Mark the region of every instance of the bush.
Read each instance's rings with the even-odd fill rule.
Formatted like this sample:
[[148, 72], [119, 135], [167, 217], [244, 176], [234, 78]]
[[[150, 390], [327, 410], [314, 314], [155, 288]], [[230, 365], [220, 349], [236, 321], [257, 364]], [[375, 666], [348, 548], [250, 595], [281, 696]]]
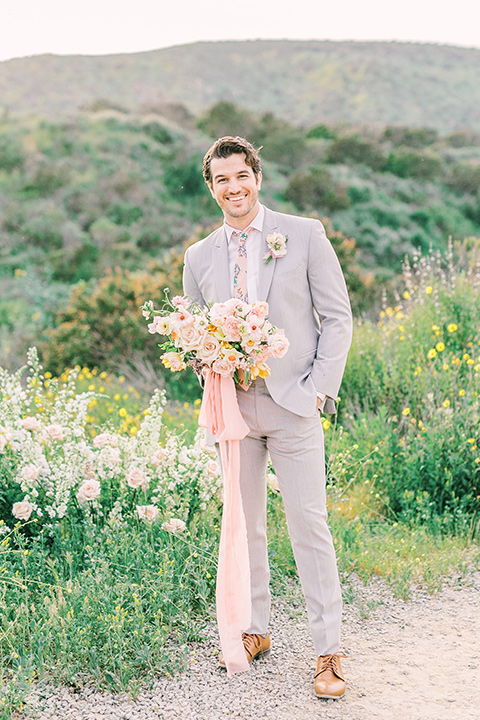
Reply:
[[438, 132], [432, 128], [417, 128], [387, 127], [384, 133], [384, 138], [397, 146], [405, 146], [415, 148], [422, 148], [432, 144], [438, 140]]
[[291, 201], [301, 210], [313, 209], [319, 212], [331, 212], [348, 208], [350, 204], [347, 186], [336, 182], [327, 168], [321, 167], [313, 167], [307, 173], [300, 171], [292, 176], [285, 192], [285, 199]]
[[424, 180], [433, 180], [441, 174], [442, 170], [442, 164], [440, 159], [435, 155], [410, 149], [400, 148], [389, 154], [384, 167], [384, 172], [390, 172], [402, 178], [416, 178]]
[[331, 163], [348, 163], [352, 162], [360, 164], [364, 164], [375, 170], [381, 170], [385, 160], [381, 148], [376, 144], [362, 139], [355, 135], [347, 137], [344, 137], [334, 141], [328, 150], [327, 155], [327, 161]]

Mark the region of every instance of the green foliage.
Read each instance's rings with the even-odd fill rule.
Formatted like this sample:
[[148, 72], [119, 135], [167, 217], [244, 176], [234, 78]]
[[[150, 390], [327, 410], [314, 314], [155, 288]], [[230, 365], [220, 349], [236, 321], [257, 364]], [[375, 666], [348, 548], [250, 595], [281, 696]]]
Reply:
[[384, 165], [384, 158], [383, 153], [377, 144], [361, 138], [355, 135], [351, 135], [340, 138], [332, 143], [327, 152], [327, 161], [331, 163], [355, 163], [364, 164], [375, 170], [379, 170]]
[[308, 130], [306, 135], [307, 139], [336, 139], [337, 133], [333, 129], [326, 125], [322, 123], [315, 125]]
[[228, 136], [254, 137], [255, 120], [251, 113], [238, 107], [234, 103], [227, 101], [220, 101], [214, 105], [202, 116], [198, 119], [198, 128], [213, 138]]
[[[426, 523], [432, 530], [476, 533], [480, 512], [480, 439], [478, 435], [480, 376], [480, 305], [478, 301], [478, 274], [456, 270], [450, 261], [446, 266], [435, 256], [416, 257], [413, 269], [406, 267], [403, 296], [396, 306], [383, 309], [378, 326], [366, 321], [357, 327], [342, 387], [344, 422], [352, 442], [362, 446], [377, 447], [372, 469], [387, 512], [398, 518]], [[478, 252], [478, 242], [465, 256]]]
[[422, 148], [435, 143], [438, 138], [438, 132], [434, 129], [430, 127], [422, 128], [413, 128], [394, 126], [390, 126], [385, 129], [384, 136], [385, 139], [391, 141], [394, 146], [404, 146], [414, 148]]
[[446, 183], [451, 189], [460, 194], [471, 194], [478, 193], [480, 186], [480, 163], [471, 162], [469, 163], [456, 163], [451, 168]]
[[390, 172], [403, 178], [418, 178], [424, 180], [433, 180], [440, 175], [442, 168], [441, 160], [435, 155], [424, 151], [419, 151], [412, 149], [400, 148], [390, 153], [385, 163], [384, 168], [384, 172]]
[[308, 210], [313, 209], [319, 212], [331, 212], [348, 208], [350, 204], [349, 194], [345, 185], [335, 182], [327, 167], [311, 167], [307, 173], [300, 171], [293, 175], [290, 180], [285, 192], [285, 198], [293, 203], [302, 210]]

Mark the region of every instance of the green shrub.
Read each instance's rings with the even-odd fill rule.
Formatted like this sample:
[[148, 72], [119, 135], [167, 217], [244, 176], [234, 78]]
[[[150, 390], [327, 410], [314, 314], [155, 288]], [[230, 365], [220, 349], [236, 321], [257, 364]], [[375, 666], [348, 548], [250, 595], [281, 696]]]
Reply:
[[418, 178], [424, 180], [432, 180], [438, 177], [442, 171], [442, 165], [441, 161], [437, 156], [427, 152], [404, 148], [400, 148], [391, 152], [388, 157], [384, 166], [384, 172], [390, 172], [402, 178]]
[[374, 143], [362, 139], [355, 135], [340, 138], [332, 143], [327, 152], [327, 160], [331, 163], [348, 163], [352, 162], [360, 164], [364, 164], [375, 170], [380, 170], [385, 161], [381, 147]]
[[306, 172], [300, 171], [293, 175], [285, 191], [285, 199], [291, 201], [301, 210], [313, 209], [319, 212], [331, 212], [346, 208], [350, 205], [350, 201], [347, 186], [336, 182], [327, 168], [321, 167], [315, 167]]

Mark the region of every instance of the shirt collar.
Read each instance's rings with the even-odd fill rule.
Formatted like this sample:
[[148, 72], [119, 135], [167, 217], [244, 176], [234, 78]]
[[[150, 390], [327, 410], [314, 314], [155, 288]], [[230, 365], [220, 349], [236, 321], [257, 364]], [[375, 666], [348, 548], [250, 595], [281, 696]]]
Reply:
[[[263, 205], [260, 205], [258, 213], [249, 225], [249, 226], [262, 233], [263, 228], [265, 209]], [[231, 236], [236, 229], [224, 222], [224, 226], [226, 238], [228, 243], [230, 242]]]

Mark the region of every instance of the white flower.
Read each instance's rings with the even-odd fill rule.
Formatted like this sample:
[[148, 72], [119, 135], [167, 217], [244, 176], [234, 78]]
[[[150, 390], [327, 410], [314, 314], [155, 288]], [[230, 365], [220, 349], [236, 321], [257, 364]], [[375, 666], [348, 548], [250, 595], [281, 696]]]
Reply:
[[80, 503], [82, 503], [94, 500], [99, 497], [101, 489], [100, 481], [90, 478], [85, 480], [79, 488], [77, 493], [77, 497]]
[[209, 459], [206, 464], [206, 468], [207, 472], [210, 477], [217, 477], [220, 473], [220, 468], [218, 462], [212, 459]]
[[171, 520], [162, 523], [162, 529], [175, 534], [182, 532], [186, 529], [186, 523], [180, 519], [176, 518], [172, 518]]
[[12, 514], [18, 519], [27, 521], [30, 517], [33, 510], [33, 505], [28, 501], [24, 500], [19, 502], [14, 503], [12, 507]]
[[7, 439], [4, 435], [0, 435], [0, 452], [2, 452], [4, 451], [7, 444]]
[[103, 432], [105, 433], [100, 433], [94, 437], [93, 442], [93, 446], [96, 448], [101, 448], [107, 445], [114, 446], [118, 445], [118, 437], [111, 433]]
[[286, 244], [288, 241], [288, 237], [285, 236], [278, 233], [270, 233], [266, 238], [267, 244], [270, 249], [268, 253], [264, 256], [264, 260], [266, 264], [273, 258], [279, 258], [285, 256], [287, 251], [286, 248]]
[[159, 515], [159, 509], [154, 505], [137, 506], [136, 507], [139, 518], [145, 520], [152, 522], [158, 519]]
[[30, 463], [21, 468], [20, 474], [23, 479], [28, 482], [33, 482], [37, 480], [40, 472], [40, 470], [34, 463]]
[[150, 459], [151, 464], [152, 464], [157, 467], [161, 466], [168, 452], [164, 449], [166, 448], [159, 447], [153, 454]]

